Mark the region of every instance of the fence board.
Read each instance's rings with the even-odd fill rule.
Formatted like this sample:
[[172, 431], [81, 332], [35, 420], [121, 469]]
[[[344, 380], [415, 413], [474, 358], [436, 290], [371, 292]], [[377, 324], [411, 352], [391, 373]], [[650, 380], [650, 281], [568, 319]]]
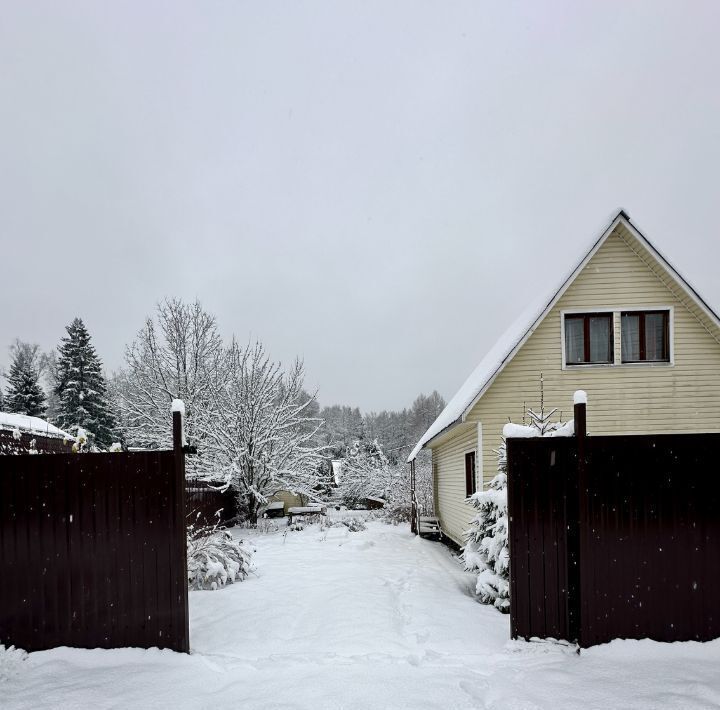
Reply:
[[186, 487], [186, 504], [189, 524], [204, 525], [224, 524], [232, 520], [237, 514], [237, 496], [233, 491], [229, 490], [222, 492], [218, 489], [222, 484], [215, 485], [201, 480], [188, 480]]
[[[715, 591], [720, 577], [720, 472], [716, 454], [720, 436], [712, 434], [593, 437], [588, 439], [589, 508], [591, 515], [583, 535], [584, 547], [581, 552], [582, 644], [589, 645], [605, 642], [613, 638], [651, 638], [664, 641], [687, 640], [708, 640], [720, 636], [720, 625], [717, 614], [720, 602]], [[711, 556], [704, 555], [702, 550], [715, 550]]]
[[17, 432], [7, 429], [0, 429], [0, 455], [10, 455], [30, 453], [71, 453], [73, 441], [51, 436], [46, 436], [40, 433]]
[[706, 640], [720, 637], [720, 489], [720, 464], [716, 453], [720, 445], [719, 434], [656, 435], [589, 437], [584, 440], [584, 468], [579, 467], [576, 439], [508, 439], [508, 509], [510, 521], [511, 623], [513, 637], [550, 637], [566, 639], [588, 646], [619, 638], [650, 638], [663, 641]]
[[568, 584], [568, 552], [565, 531], [567, 524], [567, 467], [574, 461], [575, 451], [569, 440], [557, 438], [549, 447], [543, 439], [508, 439], [508, 504], [511, 563], [511, 625], [513, 637], [540, 637], [567, 638], [569, 631], [567, 594]]
[[0, 579], [0, 642], [35, 651], [60, 645], [109, 648], [128, 645], [188, 651], [187, 583], [185, 557], [184, 464], [182, 452], [147, 452], [0, 456]]

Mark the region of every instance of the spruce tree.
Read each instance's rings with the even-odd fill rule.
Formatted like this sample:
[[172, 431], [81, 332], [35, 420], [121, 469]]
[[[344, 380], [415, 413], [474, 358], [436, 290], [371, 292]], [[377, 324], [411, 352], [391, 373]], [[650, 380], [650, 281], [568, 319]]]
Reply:
[[39, 382], [40, 374], [37, 359], [38, 346], [17, 341], [11, 348], [12, 362], [7, 378], [8, 382], [5, 406], [8, 412], [38, 417], [43, 417], [46, 411], [45, 400], [45, 394]]
[[90, 336], [81, 318], [75, 318], [70, 325], [66, 327], [67, 336], [62, 338], [58, 351], [56, 384], [55, 393], [58, 398], [58, 408], [57, 423], [60, 428], [74, 433], [83, 428], [98, 446], [107, 447], [111, 445], [116, 424], [107, 399], [107, 387], [102, 371], [102, 364], [91, 342]]

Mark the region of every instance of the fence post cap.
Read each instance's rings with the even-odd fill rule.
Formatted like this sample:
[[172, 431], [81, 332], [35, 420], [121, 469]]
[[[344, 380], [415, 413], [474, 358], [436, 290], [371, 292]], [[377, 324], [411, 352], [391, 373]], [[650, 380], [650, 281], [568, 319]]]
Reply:
[[573, 402], [575, 405], [582, 404], [587, 404], [587, 393], [583, 390], [578, 390], [574, 392], [573, 398]]

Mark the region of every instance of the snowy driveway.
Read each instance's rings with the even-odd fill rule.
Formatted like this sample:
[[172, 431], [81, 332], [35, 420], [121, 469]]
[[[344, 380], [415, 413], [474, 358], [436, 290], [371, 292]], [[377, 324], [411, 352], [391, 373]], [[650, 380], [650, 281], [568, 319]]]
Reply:
[[62, 649], [32, 654], [24, 661], [0, 653], [0, 708], [42, 708], [476, 708], [518, 709], [720, 708], [720, 642], [663, 645], [650, 642], [617, 642], [578, 654], [552, 644], [509, 642], [509, 618], [476, 603], [468, 593], [474, 579], [460, 568], [444, 546], [410, 536], [408, 529], [374, 522], [364, 531], [353, 533], [344, 528], [252, 535], [257, 572], [246, 581], [216, 592], [194, 592], [190, 594], [192, 655], [187, 656], [166, 651], [129, 649], [111, 651]]

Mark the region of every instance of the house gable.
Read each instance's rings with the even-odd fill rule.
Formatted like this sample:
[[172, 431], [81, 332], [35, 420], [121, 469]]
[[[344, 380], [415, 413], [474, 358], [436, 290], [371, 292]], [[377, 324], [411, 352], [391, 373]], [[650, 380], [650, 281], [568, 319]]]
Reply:
[[[621, 219], [605, 237], [560, 294], [506, 360], [464, 415], [426, 444], [433, 450], [433, 462], [437, 475], [437, 512], [448, 535], [460, 543], [474, 509], [465, 500], [464, 455], [473, 449], [481, 452], [477, 459], [479, 478], [487, 483], [497, 471], [496, 450], [501, 443], [502, 426], [510, 419], [521, 423], [525, 406], [538, 408], [540, 396], [540, 376], [542, 372], [545, 407], [562, 409], [564, 421], [572, 417], [572, 395], [577, 388], [588, 391], [588, 432], [595, 435], [696, 431], [720, 432], [720, 332], [713, 314], [683, 281], [678, 281], [672, 271]], [[673, 364], [620, 364], [601, 366], [563, 367], [562, 344], [562, 319], [564, 311], [613, 311], [615, 351], [619, 356], [621, 332], [619, 313], [624, 310], [653, 308], [672, 309]]]
[[[542, 371], [545, 405], [565, 410], [565, 419], [571, 417], [572, 395], [576, 389], [585, 389], [589, 394], [588, 428], [591, 433], [608, 434], [683, 431], [720, 431], [720, 343], [717, 329], [679, 285], [646, 259], [633, 240], [618, 231], [610, 235], [480, 398], [465, 417], [468, 422], [482, 422], [485, 437], [493, 449], [499, 445], [502, 425], [509, 420], [522, 421], [524, 405], [537, 407], [540, 399], [540, 375]], [[652, 308], [671, 308], [674, 362], [670, 364], [621, 364], [618, 356], [614, 365], [563, 368], [562, 343], [562, 319], [564, 311], [589, 311], [612, 310], [615, 314], [614, 342], [616, 355], [621, 353], [619, 311]], [[493, 462], [486, 452], [483, 468], [486, 479], [493, 471]]]
[[631, 223], [626, 213], [621, 210], [590, 248], [572, 272], [546, 297], [531, 305], [496, 343], [418, 442], [408, 457], [408, 462], [413, 460], [421, 448], [448, 438], [452, 429], [465, 420], [468, 414], [493, 382], [546, 317], [572, 284], [610, 237], [620, 237], [626, 244], [656, 275], [706, 326], [709, 333], [720, 343], [720, 319], [689, 284]]

